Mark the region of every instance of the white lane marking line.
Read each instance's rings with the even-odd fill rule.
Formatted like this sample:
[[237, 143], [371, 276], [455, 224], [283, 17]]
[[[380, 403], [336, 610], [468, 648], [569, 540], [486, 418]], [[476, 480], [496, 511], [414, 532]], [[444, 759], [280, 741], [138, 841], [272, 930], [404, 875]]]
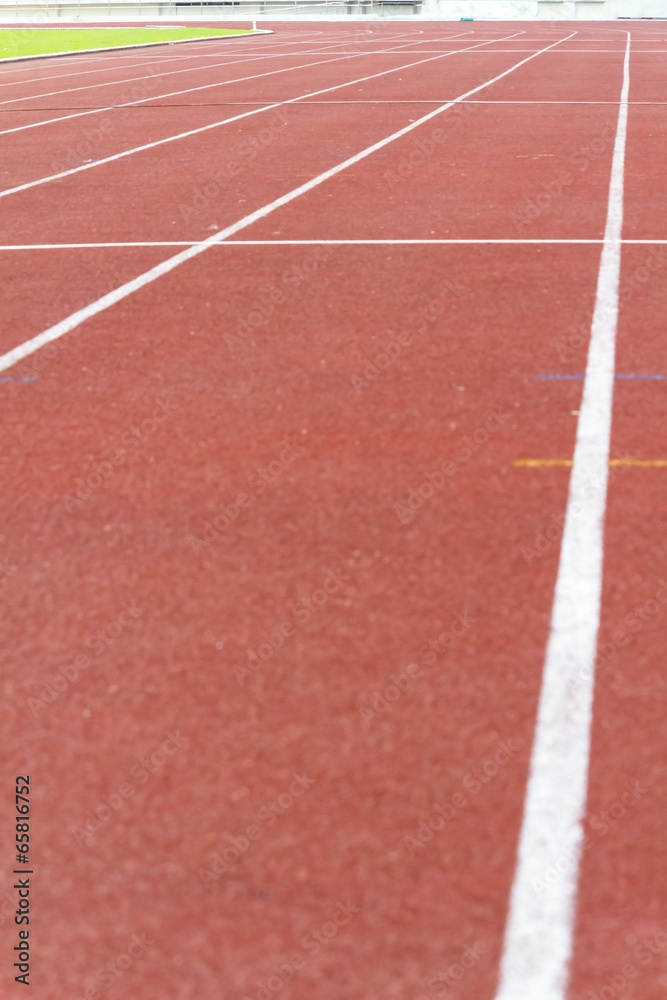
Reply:
[[[166, 64], [212, 58], [210, 52], [193, 52], [171, 56], [152, 53], [150, 58], [131, 63], [127, 62], [123, 66], [115, 65], [84, 69], [69, 73], [50, 73], [46, 75], [32, 77], [27, 80], [10, 80], [6, 82], [0, 82], [0, 87], [22, 87], [31, 84], [44, 83], [73, 76], [91, 76], [96, 73], [116, 73], [122, 69], [130, 69], [151, 66], [157, 63]], [[258, 59], [287, 59], [295, 55], [328, 55], [327, 50], [334, 45], [341, 45], [345, 42], [328, 42], [312, 52], [275, 52], [267, 51], [269, 43], [267, 39], [266, 47], [248, 52], [242, 57], [231, 59], [225, 63], [211, 63], [212, 66], [232, 66], [239, 63], [254, 62]], [[17, 100], [29, 100], [39, 97], [51, 96], [55, 94], [69, 94], [70, 89], [53, 91], [49, 94], [34, 94]], [[388, 35], [383, 41], [390, 42], [400, 38], [410, 38], [409, 33], [404, 31], [396, 35]], [[471, 34], [469, 30], [453, 35], [447, 35], [443, 38], [434, 40], [446, 41]], [[133, 77], [130, 79], [111, 81], [119, 84], [144, 79], [146, 77]], [[191, 70], [206, 69], [206, 66], [192, 66], [176, 72], [186, 73]], [[230, 49], [229, 53], [224, 51], [218, 54], [218, 59], [223, 59], [236, 54]], [[285, 46], [288, 42], [280, 42], [274, 47]], [[297, 44], [312, 44], [311, 39]], [[90, 88], [103, 85], [91, 82]], [[351, 55], [360, 55], [358, 47]], [[330, 55], [341, 55], [349, 53], [334, 52]], [[19, 70], [18, 65], [12, 64], [13, 69]], [[364, 55], [374, 55], [374, 52], [365, 52]], [[109, 53], [120, 50], [109, 49]], [[139, 52], [131, 54], [138, 57]], [[79, 89], [88, 90], [87, 86]], [[0, 60], [0, 68], [4, 64]]]
[[[149, 60], [145, 58], [122, 66], [113, 65], [95, 68], [89, 68], [77, 71], [36, 76], [28, 79], [19, 79], [0, 82], [0, 87], [16, 87], [49, 82], [55, 80], [84, 75], [94, 75], [100, 73], [117, 72], [122, 69], [128, 70], [145, 67], [152, 64], [180, 62], [186, 59], [194, 59], [211, 58], [211, 53], [208, 52], [184, 56], [160, 56], [153, 54], [153, 58]], [[30, 66], [29, 70], [34, 70], [34, 66]], [[19, 69], [20, 67], [14, 66], [12, 68]], [[141, 54], [136, 52], [135, 57]], [[0, 60], [0, 69], [3, 64]]]
[[[517, 860], [506, 929], [497, 1000], [565, 1000], [567, 994], [587, 786], [596, 647], [599, 626], [604, 546], [604, 529], [613, 398], [616, 330], [618, 317], [625, 150], [628, 110], [630, 36], [627, 32], [620, 108], [612, 162], [606, 229], [601, 258], [585, 380], [583, 390], [552, 613]], [[547, 870], [565, 855], [569, 864], [556, 886], [545, 883]]]
[[[334, 245], [338, 246], [435, 245], [503, 245], [525, 244], [554, 245], [600, 245], [604, 243], [603, 239], [451, 239], [331, 239], [292, 240], [288, 239], [268, 240], [226, 240], [211, 247], [264, 246], [311, 246]], [[181, 240], [179, 241], [128, 241], [84, 243], [14, 244], [0, 245], [0, 251], [79, 249], [146, 247], [195, 246], [201, 241], [195, 240]], [[619, 241], [623, 245], [667, 245], [667, 239], [623, 239]]]
[[[355, 164], [361, 161], [400, 138], [410, 133], [461, 101], [502, 79], [541, 54], [535, 52], [493, 78], [464, 93], [457, 99], [445, 104], [322, 173], [229, 226], [205, 240], [192, 246], [140, 275], [15, 348], [0, 357], [0, 372], [5, 370], [36, 351], [43, 346], [61, 337], [79, 326], [84, 322], [204, 252], [211, 247], [262, 219]], [[552, 43], [542, 51], [547, 51], [570, 36]]]
[[[196, 86], [173, 92], [153, 95], [117, 105], [113, 105], [89, 109], [47, 120], [1, 131], [0, 135], [7, 134], [58, 122], [100, 113], [145, 105], [152, 106], [147, 102], [153, 102], [200, 91], [263, 78], [269, 76], [274, 76], [307, 68], [325, 65], [338, 61], [342, 61], [345, 57], [331, 55], [331, 58], [297, 66], [268, 70], [262, 73]], [[196, 67], [200, 70], [216, 68], [216, 63], [203, 67]], [[28, 113], [33, 109], [8, 109], [12, 112], [17, 111]], [[265, 109], [277, 106], [267, 105]], [[191, 68], [183, 72], [192, 72]], [[246, 63], [252, 60], [242, 60]], [[148, 79], [145, 77], [137, 79]]]
[[[454, 52], [433, 56], [339, 84], [285, 101], [261, 106], [250, 111], [139, 146], [87, 163], [10, 188], [0, 191], [0, 199], [27, 190], [46, 183], [98, 167], [159, 146], [206, 132], [252, 116], [298, 103], [310, 97], [320, 95], [411, 68], [460, 53]], [[336, 56], [330, 59], [284, 70], [270, 71], [259, 76], [269, 76], [320, 65], [325, 65], [347, 58]], [[221, 86], [222, 84], [208, 84], [193, 89], [207, 89], [212, 86]], [[489, 43], [480, 41], [471, 48], [477, 48]], [[158, 99], [156, 98], [144, 98], [143, 101]], [[258, 77], [250, 77], [244, 79], [253, 79]], [[238, 81], [226, 81], [230, 83]], [[131, 102], [135, 104], [143, 102]]]
[[[265, 58], [289, 58], [302, 55], [343, 55], [339, 53], [329, 53], [325, 50], [331, 46], [326, 44], [322, 49], [309, 53], [294, 53], [290, 52], [276, 53], [260, 51], [247, 53], [243, 56], [221, 63], [218, 59], [226, 57], [227, 53], [220, 54], [217, 61], [203, 66], [198, 65], [151, 74], [151, 78], [174, 75], [178, 73], [194, 72], [211, 68], [213, 69], [259, 61]], [[146, 79], [144, 75], [118, 80], [95, 82], [84, 86], [31, 95], [0, 101], [0, 105], [23, 101], [36, 100], [40, 98], [74, 93], [85, 90], [142, 81]], [[25, 81], [14, 81], [0, 86], [22, 86], [32, 83], [39, 83], [43, 79], [48, 80], [61, 78], [48, 76]], [[82, 71], [71, 74], [61, 74], [61, 76], [84, 75], [88, 73], [118, 71], [122, 68], [115, 66], [96, 70]], [[138, 66], [149, 65], [158, 60], [153, 59], [147, 62], [135, 64]], [[197, 56], [201, 59], [213, 57], [211, 52]], [[391, 37], [400, 38], [407, 37], [405, 32]], [[195, 55], [187, 55], [185, 59], [192, 60]], [[404, 43], [401, 48], [412, 43]], [[354, 55], [367, 54], [356, 52]], [[231, 51], [228, 55], [235, 55]], [[174, 60], [162, 60], [170, 62]]]
[[[30, 101], [63, 94], [69, 95], [86, 90], [95, 90], [113, 86], [122, 86], [132, 83], [143, 82], [147, 79], [153, 79], [187, 73], [192, 73], [209, 69], [225, 69], [229, 66], [233, 67], [238, 64], [261, 61], [265, 56], [259, 55], [254, 55], [246, 58], [232, 60], [222, 64], [218, 61], [201, 66], [192, 66], [179, 69], [172, 69], [152, 74], [147, 78], [145, 74], [120, 80], [116, 80], [96, 82], [82, 86], [64, 89], [51, 92], [28, 95], [0, 101], [0, 105], [16, 104], [20, 102]], [[30, 108], [12, 108], [11, 111], [30, 111]]]
[[[620, 53], [623, 49], [590, 49], [586, 50], [580, 49], [561, 49], [557, 53], [574, 54]], [[502, 49], [498, 48], [491, 51], [495, 53], [517, 53], [531, 51], [526, 48], [518, 49], [504, 48]], [[646, 50], [645, 54], [663, 54], [667, 49], [661, 50]], [[386, 52], [377, 51], [366, 53], [369, 55], [386, 54]], [[632, 55], [642, 54], [642, 50], [634, 49]], [[429, 52], [439, 50], [420, 50], [420, 54]], [[301, 55], [311, 54], [302, 52]], [[418, 54], [416, 52], [405, 54]]]
[[[11, 128], [0, 131], [0, 135], [3, 135], [40, 127], [59, 122], [128, 107], [132, 107], [159, 101], [168, 98], [262, 78], [338, 61], [342, 61], [346, 58], [362, 58], [368, 56], [367, 52], [358, 52], [349, 54], [329, 53], [322, 51], [311, 55], [330, 55], [331, 58], [295, 67], [286, 67], [282, 69], [272, 69], [262, 73], [229, 80], [222, 80], [177, 91], [150, 96], [116, 105], [105, 106], [83, 110], [53, 118]], [[123, 85], [127, 83], [152, 79], [158, 76], [170, 76], [178, 73], [193, 72], [209, 69], [223, 68], [262, 60], [266, 58], [276, 58], [274, 53], [267, 56], [261, 55], [251, 58], [240, 59], [222, 64], [216, 63], [165, 72], [132, 78], [121, 81], [110, 81], [77, 89], [94, 89], [99, 86]], [[11, 108], [5, 112], [37, 113], [40, 109], [26, 108]], [[389, 50], [389, 54], [400, 53], [406, 45], [399, 45], [393, 50]], [[13, 99], [16, 100], [31, 100], [31, 97]], [[296, 55], [302, 56], [310, 54], [301, 52]], [[466, 50], [452, 50], [452, 54]], [[288, 57], [292, 57], [293, 53], [284, 53]], [[451, 54], [439, 52], [438, 55]], [[71, 93], [68, 89], [62, 93]], [[12, 103], [11, 100], [0, 103]]]
[[[259, 80], [267, 76], [277, 76], [282, 73], [290, 73], [300, 69], [307, 69], [313, 66], [324, 66], [330, 63], [343, 61], [350, 56], [323, 52], [322, 55], [330, 55], [331, 59], [322, 59], [318, 62], [304, 63], [299, 66], [287, 66], [283, 69], [270, 69], [263, 73], [256, 73], [251, 76], [239, 76], [232, 80], [219, 80], [214, 83], [203, 83], [196, 87], [189, 87], [184, 90], [174, 90], [166, 94], [154, 94], [148, 97], [142, 97], [135, 101], [127, 101], [123, 104], [116, 104], [98, 108], [91, 108], [55, 118], [49, 118], [44, 121], [34, 122], [28, 125], [20, 125], [0, 131], [0, 135], [7, 135], [11, 132], [22, 132], [32, 128], [40, 128], [44, 125], [52, 125], [56, 122], [68, 121], [72, 118], [83, 118], [89, 115], [98, 115], [105, 111], [116, 111], [122, 108], [138, 107], [149, 102], [160, 101], [168, 97], [179, 97], [183, 94], [192, 94], [202, 90], [210, 90], [216, 87], [225, 87], [235, 83], [244, 83], [250, 80]], [[156, 76], [172, 76], [178, 73], [190, 73], [201, 70], [220, 68], [218, 63], [210, 63], [206, 66], [191, 66], [186, 69], [154, 74]], [[224, 64], [223, 69], [236, 64], [261, 61], [263, 57], [258, 55], [257, 59], [239, 59], [234, 62]], [[108, 84], [100, 84], [100, 86], [109, 86], [113, 83], [123, 84], [139, 80], [153, 79], [139, 76], [130, 80], [112, 81]], [[9, 112], [18, 111], [27, 113], [39, 109], [25, 108], [8, 108]], [[351, 58], [360, 59], [366, 56], [367, 52], [355, 52]], [[403, 45], [398, 45], [395, 51], [401, 56]], [[276, 107], [275, 104], [266, 104], [265, 110]], [[440, 56], [451, 53], [439, 53]], [[396, 70], [387, 70], [388, 74]], [[318, 91], [318, 93], [327, 93], [327, 91]], [[30, 98], [18, 98], [23, 101]], [[361, 82], [353, 79], [352, 83]], [[87, 86], [79, 89], [88, 90]], [[372, 79], [372, 77], [365, 77], [362, 79]], [[418, 65], [418, 62], [407, 65]], [[480, 45], [487, 44], [480, 41]], [[405, 67], [399, 66], [397, 70]], [[333, 87], [328, 90], [337, 89]]]

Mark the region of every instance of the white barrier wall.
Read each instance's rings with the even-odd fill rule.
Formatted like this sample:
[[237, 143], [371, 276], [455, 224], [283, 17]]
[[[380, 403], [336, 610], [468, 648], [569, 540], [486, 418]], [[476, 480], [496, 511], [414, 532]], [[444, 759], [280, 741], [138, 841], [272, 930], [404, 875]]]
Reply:
[[[511, 20], [552, 19], [561, 20], [595, 19], [614, 20], [620, 18], [662, 18], [667, 20], [667, 0], [424, 0], [421, 16], [430, 19], [457, 19], [470, 16], [475, 20]], [[667, 23], [665, 29], [667, 38]]]
[[41, 3], [37, 0], [0, 0], [0, 23], [18, 21], [36, 26], [52, 22], [99, 23], [108, 19], [132, 21], [166, 18], [184, 21], [242, 19], [253, 18], [259, 20], [363, 20], [393, 18], [457, 21], [464, 17], [476, 20], [604, 20], [652, 18], [667, 20], [667, 0], [420, 0], [393, 0], [384, 3], [380, 0], [349, 0], [323, 7], [300, 0], [284, 4], [281, 9], [273, 6], [272, 0], [242, 0], [238, 6], [228, 7], [209, 5], [183, 7], [174, 0], [170, 2], [127, 0], [107, 0], [101, 3], [88, 0], [70, 0]]

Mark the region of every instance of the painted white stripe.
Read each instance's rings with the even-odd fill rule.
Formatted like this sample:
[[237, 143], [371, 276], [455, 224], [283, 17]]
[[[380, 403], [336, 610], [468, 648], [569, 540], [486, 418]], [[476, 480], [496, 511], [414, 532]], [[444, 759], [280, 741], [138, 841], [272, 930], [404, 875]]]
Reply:
[[[168, 98], [202, 91], [263, 78], [344, 60], [348, 58], [364, 58], [369, 54], [365, 52], [358, 52], [350, 54], [327, 53], [324, 51], [313, 55], [330, 55], [330, 58], [296, 66], [268, 70], [260, 73], [229, 80], [221, 80], [176, 91], [159, 94], [155, 94], [135, 100], [113, 105], [87, 109], [7, 129], [0, 131], [0, 135], [8, 134], [46, 126], [54, 123], [135, 106], [145, 105], [149, 106], [153, 103]], [[218, 62], [201, 66], [189, 67], [185, 69], [153, 74], [123, 80], [91, 85], [91, 88], [86, 87], [77, 89], [94, 89], [99, 86], [123, 85], [127, 83], [188, 72], [196, 72], [201, 70], [221, 68], [225, 69], [229, 66], [244, 65], [250, 62], [262, 61], [268, 58], [276, 58], [276, 54], [262, 54], [251, 58], [241, 59], [222, 64]], [[406, 54], [401, 51], [406, 46], [402, 44], [391, 50], [391, 54]], [[461, 50], [452, 50], [446, 53], [441, 52], [437, 55], [456, 54]], [[21, 110], [27, 113], [33, 110], [29, 108], [21, 109], [12, 108], [11, 111]], [[265, 101], [265, 110], [276, 106]], [[394, 72], [405, 67], [403, 65], [385, 72]], [[31, 100], [32, 96], [15, 100]], [[294, 53], [285, 53], [286, 56], [292, 57]], [[299, 56], [309, 55], [306, 53], [298, 53]], [[259, 102], [247, 102], [252, 105]], [[65, 93], [71, 93], [68, 89]], [[243, 102], [232, 102], [239, 104]], [[13, 103], [8, 101], [3, 103]], [[359, 81], [350, 81], [354, 83]]]
[[[98, 81], [82, 86], [62, 89], [57, 91], [26, 95], [0, 101], [0, 105], [16, 104], [20, 102], [33, 101], [63, 94], [70, 96], [81, 91], [92, 90], [99, 90], [103, 88], [116, 86], [120, 87], [131, 83], [144, 82], [147, 78], [145, 73], [140, 75], [120, 80]], [[148, 78], [155, 79], [189, 73], [194, 73], [209, 69], [224, 69], [238, 65], [245, 65], [251, 62], [263, 61], [266, 57], [260, 54], [256, 54], [249, 57], [228, 61], [221, 65], [219, 59], [215, 62], [197, 66], [190, 66], [179, 69], [172, 69], [150, 74]], [[16, 108], [8, 109], [14, 111], [31, 111], [31, 108]], [[219, 80], [218, 85], [236, 81]], [[153, 97], [144, 100], [157, 99]], [[158, 96], [171, 96], [166, 94]]]
[[[391, 100], [372, 99], [364, 100], [338, 100], [318, 101], [302, 98], [302, 104], [326, 107], [334, 105], [398, 106], [403, 105], [440, 105], [442, 100], [399, 99]], [[124, 104], [91, 109], [8, 129], [0, 130], [0, 135], [24, 131], [71, 119], [114, 110], [159, 99], [161, 94], [154, 97]], [[581, 106], [598, 105], [618, 106], [619, 101], [572, 101], [524, 100], [502, 100], [480, 100], [473, 103], [486, 106], [523, 105], [550, 106], [567, 105]], [[221, 106], [232, 107], [238, 105], [249, 106], [275, 107], [267, 102], [249, 102], [232, 101], [221, 102]], [[629, 101], [629, 106], [665, 106], [667, 102], [654, 100], [655, 101]], [[223, 84], [213, 84], [209, 86], [219, 86]], [[188, 93], [191, 91], [187, 90], [179, 93]], [[638, 53], [635, 47], [633, 54]], [[456, 54], [453, 50], [450, 54]]]
[[[538, 52], [530, 55], [496, 76], [463, 94], [363, 150], [222, 230], [206, 240], [192, 246], [147, 271], [15, 348], [0, 357], [0, 371], [4, 371], [42, 347], [72, 331], [86, 321], [212, 247], [241, 231], [286, 205], [398, 139], [410, 133], [461, 101], [506, 77], [542, 53]], [[552, 43], [540, 51], [547, 51], [573, 35], [569, 35]]]
[[[135, 100], [113, 105], [92, 108], [0, 131], [0, 135], [23, 131], [77, 118], [144, 105], [151, 106], [150, 102], [155, 102], [167, 98], [189, 94], [196, 92], [281, 74], [343, 60], [345, 56], [332, 56], [331, 58], [297, 66], [269, 70], [261, 73], [228, 80], [219, 80], [211, 83], [188, 88], [173, 92], [152, 95]], [[201, 70], [220, 68], [218, 63], [197, 67], [190, 67], [185, 70], [158, 74], [154, 76], [173, 75], [177, 72], [193, 72]], [[255, 59], [246, 59], [224, 64], [223, 68], [256, 61], [263, 61], [264, 57], [259, 56]], [[131, 79], [143, 81], [153, 78], [144, 76]], [[13, 111], [30, 112], [34, 109], [9, 109]], [[112, 81], [120, 85], [133, 81]], [[266, 107], [275, 107], [267, 103]], [[232, 102], [238, 104], [243, 102]], [[254, 104], [259, 102], [248, 102]], [[362, 54], [357, 54], [357, 58]]]
[[[272, 52], [264, 49], [247, 52], [244, 56], [229, 59], [223, 62], [224, 57], [235, 55], [234, 51], [215, 53], [217, 62], [199, 66], [195, 60], [210, 59], [214, 53], [208, 52], [192, 53], [179, 57], [168, 57], [151, 52], [151, 59], [122, 66], [116, 65], [85, 69], [67, 73], [42, 75], [25, 80], [16, 80], [0, 83], [0, 88], [10, 86], [15, 88], [75, 76], [92, 76], [98, 73], [117, 72], [122, 69], [152, 66], [156, 63], [165, 64], [176, 62], [196, 62], [193, 66], [152, 74], [154, 76], [165, 76], [188, 72], [194, 72], [208, 68], [221, 68], [266, 59], [280, 59], [291, 58], [295, 56], [328, 55], [344, 55], [349, 53], [327, 52], [333, 45], [329, 43], [319, 47], [311, 52]], [[88, 85], [14, 98], [0, 103], [5, 104], [26, 100], [33, 100], [61, 94], [69, 94], [84, 90], [145, 80], [145, 75], [118, 80], [94, 82]], [[396, 35], [388, 36], [386, 42], [409, 37], [405, 31]], [[448, 36], [442, 40], [454, 39], [470, 32], [463, 32], [458, 35]], [[358, 48], [352, 54], [356, 55], [373, 53], [360, 52]], [[411, 41], [403, 44], [401, 48], [415, 43]], [[4, 64], [7, 60], [0, 60], [0, 70]], [[105, 48], [105, 52], [120, 51]], [[417, 54], [428, 54], [421, 51]]]
[[[595, 245], [604, 243], [604, 239], [452, 239], [321, 239], [299, 240], [282, 239], [276, 240], [226, 240], [220, 243], [211, 245], [211, 249], [216, 247], [259, 246], [317, 246], [328, 245], [341, 246], [432, 245], [512, 245], [516, 244], [563, 245]], [[80, 249], [148, 247], [195, 246], [200, 241], [132, 241], [84, 243], [16, 244], [0, 245], [1, 251]], [[619, 241], [623, 245], [667, 245], [667, 239], [623, 239]]]
[[[181, 73], [196, 72], [210, 68], [215, 69], [268, 59], [285, 58], [291, 58], [295, 55], [302, 56], [311, 56], [331, 55], [338, 59], [351, 55], [357, 57], [373, 54], [357, 50], [353, 53], [327, 52], [331, 45], [327, 45], [310, 53], [306, 52], [294, 53], [290, 52], [282, 53], [266, 53], [262, 52], [245, 54], [246, 56], [221, 63], [219, 55], [216, 62], [203, 65], [198, 65], [151, 74], [151, 78], [171, 76]], [[120, 80], [99, 81], [81, 86], [17, 97], [0, 101], [0, 106], [65, 94], [69, 95], [86, 90], [96, 90], [105, 87], [118, 86], [134, 82], [140, 82], [146, 79], [145, 74]], [[386, 50], [383, 54], [391, 54], [399, 51], [414, 43], [410, 41]], [[433, 39], [433, 41], [454, 39], [470, 33], [463, 32], [459, 34], [441, 39]], [[144, 43], [136, 47], [145, 48], [151, 45], [165, 45], [164, 41], [156, 43]], [[44, 57], [40, 55], [32, 57], [19, 57], [23, 59]], [[112, 51], [105, 49], [98, 50], [85, 50], [89, 52], [98, 51]], [[406, 37], [405, 32], [395, 37], [399, 38]], [[0, 60], [0, 66], [11, 59]], [[218, 85], [224, 83], [237, 81], [218, 81]], [[207, 52], [206, 57], [210, 58], [212, 54]], [[428, 54], [420, 50], [417, 54]], [[21, 86], [30, 81], [23, 81]], [[440, 50], [437, 54], [443, 54]], [[128, 46], [124, 48], [133, 48]]]
[[[12, 133], [40, 127], [59, 122], [106, 112], [144, 105], [150, 107], [151, 103], [173, 97], [258, 79], [331, 63], [344, 60], [344, 56], [332, 56], [331, 58], [280, 69], [272, 69], [261, 73], [228, 80], [219, 80], [215, 82], [166, 93], [153, 95], [115, 105], [104, 106], [73, 113], [0, 131], [0, 135]], [[208, 66], [189, 68], [181, 72], [189, 72], [217, 67], [216, 63]], [[12, 111], [21, 111], [27, 113], [33, 109], [8, 109]], [[144, 76], [133, 79], [144, 80], [152, 78]], [[244, 64], [255, 60], [239, 60]], [[277, 105], [266, 105], [265, 110]], [[173, 75], [162, 73], [155, 76]], [[262, 57], [257, 57], [260, 62]]]
[[[162, 64], [167, 64], [212, 57], [210, 52], [181, 56], [151, 53], [151, 59], [141, 58], [131, 63], [127, 62], [123, 65], [106, 65], [59, 73], [42, 74], [24, 79], [0, 80], [0, 88], [9, 87], [17, 88], [33, 84], [44, 83], [71, 77], [88, 76], [93, 76], [97, 74], [117, 72], [121, 69], [129, 69], [146, 67], [157, 63]], [[23, 67], [13, 66], [13, 69], [19, 70]], [[0, 70], [2, 70], [3, 61], [0, 61]], [[30, 67], [33, 72], [36, 67]], [[10, 75], [5, 72], [2, 76]], [[141, 56], [142, 52], [135, 55]], [[240, 60], [232, 60], [237, 63]], [[52, 68], [49, 64], [48, 69]]]
[[[630, 33], [627, 37], [620, 107], [612, 163], [606, 227], [598, 280], [585, 381], [579, 417], [555, 594], [515, 874], [506, 929], [497, 1000], [565, 1000], [569, 974], [587, 785], [597, 633], [599, 628], [604, 546], [604, 529], [613, 398], [616, 330], [618, 317], [625, 150], [628, 112]], [[558, 882], [551, 886], [545, 881], [549, 869], [565, 856], [568, 863]]]
[[[337, 90], [411, 68], [459, 53], [451, 52], [444, 55], [432, 56], [339, 84], [284, 101], [258, 107], [250, 111], [142, 145], [63, 171], [53, 174], [0, 191], [0, 198], [4, 198], [58, 179], [67, 177], [176, 141], [204, 133], [252, 116], [301, 102], [308, 98]], [[269, 76], [339, 61], [347, 58], [337, 56], [330, 59], [297, 67], [263, 73], [257, 76]], [[223, 84], [208, 84], [192, 89], [199, 90]], [[131, 103], [136, 104], [159, 99], [154, 97]], [[478, 49], [489, 42], [480, 42], [470, 47]], [[226, 81], [230, 83], [238, 81]], [[253, 79], [258, 77], [247, 77]]]

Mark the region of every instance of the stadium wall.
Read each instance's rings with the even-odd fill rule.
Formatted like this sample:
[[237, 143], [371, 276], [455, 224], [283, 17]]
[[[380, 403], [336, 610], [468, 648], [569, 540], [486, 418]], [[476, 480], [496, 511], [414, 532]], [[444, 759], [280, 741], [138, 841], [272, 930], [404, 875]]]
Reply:
[[255, 19], [259, 21], [300, 20], [326, 20], [417, 19], [457, 21], [461, 19], [486, 20], [566, 20], [667, 19], [667, 0], [332, 0], [236, 0], [221, 5], [205, 0], [186, 3], [130, 0], [107, 0], [101, 3], [89, 0], [65, 0], [42, 3], [36, 0], [0, 0], [0, 23], [19, 22], [37, 27], [51, 23], [103, 23], [107, 20], [137, 22], [165, 19], [196, 22]]

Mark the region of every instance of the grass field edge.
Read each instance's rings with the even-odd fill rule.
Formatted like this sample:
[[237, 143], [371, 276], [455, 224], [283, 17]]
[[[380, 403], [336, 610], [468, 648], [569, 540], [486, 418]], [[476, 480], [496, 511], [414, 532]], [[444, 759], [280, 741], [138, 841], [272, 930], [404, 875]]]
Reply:
[[89, 49], [81, 49], [14, 57], [0, 57], [0, 65], [11, 62], [62, 57], [75, 55], [117, 51], [142, 47], [148, 47], [168, 45], [225, 39], [229, 40], [275, 33], [269, 29], [260, 29], [244, 31], [240, 29], [241, 33], [209, 36], [194, 38], [137, 43], [131, 45], [113, 46]]

